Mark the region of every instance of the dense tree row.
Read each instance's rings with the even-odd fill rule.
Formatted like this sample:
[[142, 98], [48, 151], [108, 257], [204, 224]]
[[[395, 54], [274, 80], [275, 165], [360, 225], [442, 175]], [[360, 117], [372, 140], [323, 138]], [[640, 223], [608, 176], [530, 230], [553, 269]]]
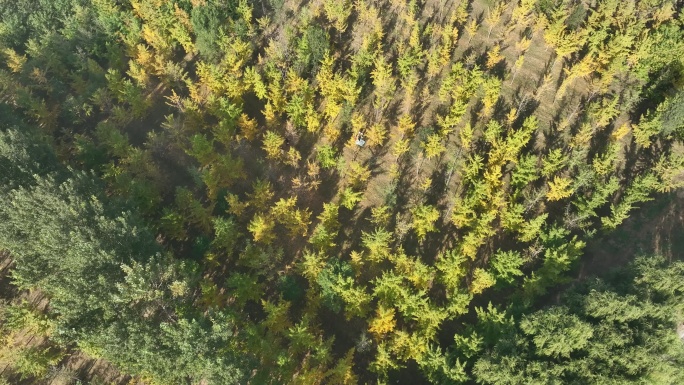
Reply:
[[197, 265], [187, 261], [174, 261], [155, 244], [153, 236], [135, 216], [102, 195], [102, 186], [90, 174], [57, 167], [51, 171], [51, 162], [38, 162], [37, 158], [49, 158], [50, 150], [38, 139], [14, 129], [0, 131], [1, 158], [3, 162], [2, 188], [0, 195], [3, 203], [1, 211], [0, 245], [11, 252], [16, 264], [13, 274], [15, 284], [22, 289], [39, 289], [50, 297], [50, 306], [57, 318], [52, 338], [65, 344], [75, 343], [86, 352], [109, 359], [126, 369], [161, 382], [182, 382], [186, 378], [198, 380], [204, 378], [220, 383], [237, 382], [244, 376], [236, 353], [235, 322], [231, 314], [220, 311], [204, 314], [192, 305], [199, 277]]
[[682, 324], [677, 315], [682, 307], [682, 276], [684, 265], [678, 261], [669, 266], [662, 257], [643, 257], [629, 266], [613, 273], [605, 280], [593, 280], [567, 292], [560, 304], [524, 316], [518, 322], [510, 314], [491, 308], [478, 311], [478, 315], [483, 321], [478, 329], [471, 332], [480, 345], [493, 347], [476, 362], [474, 372], [480, 383], [491, 384], [543, 383], [633, 383], [642, 382], [662, 384], [676, 384], [683, 378], [682, 361], [684, 354], [682, 341], [672, 330]]

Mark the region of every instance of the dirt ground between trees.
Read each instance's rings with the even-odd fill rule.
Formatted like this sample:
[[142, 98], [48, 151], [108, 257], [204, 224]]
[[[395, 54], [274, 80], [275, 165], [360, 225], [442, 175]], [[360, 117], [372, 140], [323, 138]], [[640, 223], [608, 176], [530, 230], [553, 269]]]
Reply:
[[[49, 373], [47, 378], [38, 380], [34, 378], [22, 379], [12, 375], [7, 377], [9, 383], [17, 385], [68, 385], [75, 384], [79, 379], [83, 384], [124, 385], [143, 384], [131, 380], [130, 376], [120, 373], [115, 367], [105, 360], [92, 358], [79, 351], [68, 349], [59, 364]], [[0, 300], [16, 303], [26, 301], [34, 308], [42, 312], [48, 308], [49, 300], [39, 291], [19, 291], [11, 282], [10, 271], [14, 263], [8, 254], [0, 251]], [[13, 338], [15, 346], [23, 346], [34, 347], [43, 346], [48, 342], [42, 337], [37, 337], [30, 333], [25, 333], [23, 331]], [[6, 365], [0, 361], [0, 371]]]
[[661, 196], [637, 209], [621, 226], [612, 232], [599, 235], [588, 243], [586, 250], [579, 267], [577, 277], [579, 279], [601, 274], [614, 267], [621, 266], [641, 255], [658, 254], [672, 260], [681, 259], [684, 255], [684, 188]]

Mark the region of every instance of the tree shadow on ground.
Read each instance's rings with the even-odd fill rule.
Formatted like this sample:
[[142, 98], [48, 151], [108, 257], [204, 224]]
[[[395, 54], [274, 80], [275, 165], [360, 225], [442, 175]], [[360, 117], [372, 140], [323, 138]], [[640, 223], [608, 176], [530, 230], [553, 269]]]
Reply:
[[670, 261], [684, 259], [684, 188], [676, 191], [658, 196], [655, 200], [644, 204], [617, 228], [611, 231], [601, 231], [593, 238], [588, 241], [582, 257], [577, 261], [573, 270], [568, 274], [571, 278], [570, 282], [554, 287], [544, 296], [535, 301], [535, 307], [556, 304], [560, 301], [560, 294], [568, 288], [588, 278], [601, 276], [616, 268], [625, 266], [639, 256], [661, 255]]
[[645, 204], [614, 231], [601, 233], [588, 243], [584, 257], [580, 261], [576, 274], [578, 279], [582, 279], [592, 275], [601, 274], [615, 267], [622, 266], [641, 255], [659, 254], [670, 260], [682, 259], [684, 252], [684, 190], [679, 190], [661, 196], [652, 201]]

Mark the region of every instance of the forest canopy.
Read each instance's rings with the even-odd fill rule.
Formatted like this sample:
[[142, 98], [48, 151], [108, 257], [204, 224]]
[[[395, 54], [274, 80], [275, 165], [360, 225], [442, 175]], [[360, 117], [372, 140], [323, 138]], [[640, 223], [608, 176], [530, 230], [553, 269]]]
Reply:
[[[576, 280], [588, 244], [617, 231], [646, 202], [660, 199], [684, 185], [684, 16], [681, 2], [670, 0], [521, 0], [512, 2], [488, 0], [57, 0], [0, 0], [0, 266], [13, 290], [0, 289], [1, 383], [35, 383], [56, 377], [76, 355], [108, 364], [127, 382], [143, 384], [406, 384], [633, 383], [673, 384], [682, 383], [684, 264], [650, 254]], [[97, 380], [68, 375], [72, 384]]]

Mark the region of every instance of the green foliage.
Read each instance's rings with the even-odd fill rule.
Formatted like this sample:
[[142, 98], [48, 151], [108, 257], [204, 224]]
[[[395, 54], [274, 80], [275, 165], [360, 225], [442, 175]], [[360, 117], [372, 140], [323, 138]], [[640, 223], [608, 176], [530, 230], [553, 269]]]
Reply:
[[315, 228], [309, 240], [310, 243], [319, 249], [324, 250], [330, 249], [335, 246], [334, 240], [337, 236], [337, 232], [331, 229], [324, 224], [320, 222]]
[[221, 34], [226, 32], [226, 19], [236, 17], [236, 1], [225, 2], [221, 2], [214, 0], [207, 0], [202, 5], [192, 8], [191, 17], [192, 28], [196, 36], [195, 44], [200, 54], [210, 60], [214, 61], [220, 58], [219, 41]]
[[529, 242], [536, 238], [540, 234], [541, 230], [545, 223], [548, 216], [547, 212], [527, 222], [521, 227], [520, 232], [520, 240], [524, 242]]
[[684, 358], [684, 351], [673, 327], [684, 293], [676, 282], [683, 272], [681, 261], [668, 265], [660, 256], [640, 259], [605, 280], [592, 280], [569, 292], [563, 297], [562, 304], [524, 316], [516, 328], [504, 334], [475, 365], [474, 373], [478, 382], [488, 384], [510, 384], [522, 379], [533, 382], [568, 381], [599, 383], [612, 382], [670, 384], [672, 379], [681, 377], [681, 363]]
[[215, 233], [215, 236], [212, 242], [212, 246], [224, 252], [229, 256], [231, 255], [236, 246], [237, 242], [241, 235], [236, 222], [231, 218], [216, 217], [213, 221], [213, 225]]
[[64, 23], [72, 13], [75, 6], [83, 6], [85, 2], [78, 0], [60, 0], [56, 1], [46, 0], [23, 0], [12, 2], [4, 2], [0, 3], [0, 19], [2, 22], [0, 29], [0, 41], [2, 46], [23, 49], [26, 41], [31, 37], [42, 37], [62, 27]]
[[278, 287], [282, 294], [284, 300], [289, 301], [298, 301], [304, 296], [305, 292], [304, 288], [301, 285], [295, 278], [294, 276], [289, 275], [285, 275], [280, 277]]
[[50, 334], [54, 326], [53, 322], [46, 317], [46, 315], [40, 313], [25, 300], [17, 305], [12, 304], [1, 310], [4, 314], [0, 317], [3, 321], [3, 327], [11, 331], [18, 332], [23, 330], [26, 332], [42, 336], [46, 336]]
[[580, 320], [577, 316], [569, 314], [566, 308], [561, 307], [557, 307], [544, 312], [532, 315], [523, 319], [520, 324], [521, 331], [533, 341], [534, 348], [538, 355], [553, 358], [568, 358], [574, 351], [582, 351], [588, 344], [593, 335], [593, 330], [591, 325]]
[[203, 166], [210, 164], [215, 158], [215, 154], [213, 144], [206, 136], [201, 134], [197, 134], [190, 139], [191, 145], [190, 149], [188, 151], [189, 155], [193, 156]]
[[537, 165], [538, 160], [536, 156], [532, 154], [528, 155], [524, 155], [518, 162], [511, 178], [511, 182], [514, 187], [520, 189], [539, 178], [539, 168]]
[[524, 275], [520, 269], [524, 262], [522, 256], [519, 252], [511, 250], [512, 251], [504, 251], [498, 250], [492, 257], [491, 265], [496, 277], [497, 281], [503, 281], [508, 283], [512, 283], [515, 277]]
[[655, 175], [650, 173], [639, 177], [633, 181], [626, 191], [623, 199], [618, 205], [611, 205], [611, 216], [601, 218], [604, 228], [613, 229], [620, 225], [628, 216], [629, 211], [631, 211], [636, 203], [644, 202], [652, 200], [650, 194], [659, 188], [660, 184]]
[[12, 368], [19, 376], [23, 380], [30, 378], [42, 378], [46, 376], [50, 370], [56, 366], [62, 359], [63, 354], [58, 351], [49, 348], [33, 347], [23, 347], [17, 349], [11, 363]]
[[449, 356], [443, 353], [440, 348], [431, 347], [427, 354], [423, 357], [419, 363], [422, 372], [427, 374], [427, 378], [431, 383], [448, 384], [458, 384], [467, 380], [468, 376], [467, 377], [465, 366], [457, 359], [453, 363]]
[[666, 107], [665, 107], [661, 118], [663, 127], [662, 129], [665, 134], [675, 133], [680, 138], [684, 138], [684, 91], [681, 91], [672, 98], [668, 99]]
[[[0, 247], [9, 250], [18, 265], [14, 272], [15, 281], [21, 288], [38, 288], [51, 297], [51, 307], [54, 311], [56, 332], [60, 339], [97, 347], [103, 357], [134, 373], [145, 373], [164, 382], [174, 382], [184, 378], [221, 377], [228, 383], [238, 383], [242, 377], [237, 366], [238, 357], [216, 361], [218, 346], [230, 346], [231, 335], [212, 329], [209, 319], [192, 317], [201, 321], [189, 321], [183, 318], [184, 308], [191, 304], [186, 291], [178, 289], [180, 282], [191, 280], [193, 268], [188, 264], [172, 261], [161, 255], [159, 246], [140, 219], [114, 201], [102, 201], [102, 187], [90, 174], [61, 169], [47, 176], [37, 176], [17, 186], [5, 185], [0, 190]], [[51, 352], [30, 351], [25, 360], [25, 369], [32, 374], [55, 359]], [[4, 134], [1, 147], [21, 145], [21, 141], [6, 142]], [[176, 312], [177, 322], [168, 324], [168, 311]], [[216, 344], [197, 344], [202, 338], [214, 340]], [[25, 153], [26, 147], [8, 153]], [[3, 161], [12, 164], [14, 159], [3, 157]], [[224, 316], [226, 326], [231, 322]], [[223, 350], [230, 356], [232, 350]]]
[[19, 186], [24, 185], [33, 181], [36, 175], [44, 175], [55, 170], [56, 160], [48, 145], [41, 140], [32, 135], [28, 135], [17, 129], [14, 128], [9, 130], [0, 130], [0, 166], [3, 171], [0, 175], [0, 191], [8, 191]]
[[564, 167], [567, 161], [567, 157], [563, 154], [561, 149], [553, 149], [547, 156], [543, 158], [542, 163], [542, 170], [541, 174], [546, 177], [550, 177]]
[[388, 257], [390, 252], [390, 242], [392, 238], [392, 234], [389, 232], [381, 228], [376, 228], [373, 233], [362, 232], [362, 242], [369, 252], [368, 258], [372, 261], [378, 262]]
[[329, 38], [325, 30], [315, 25], [309, 25], [304, 30], [301, 37], [296, 41], [296, 57], [295, 66], [300, 73], [308, 71], [315, 74], [319, 66], [330, 46]]
[[329, 145], [323, 145], [317, 148], [317, 159], [320, 164], [322, 168], [328, 169], [336, 167], [338, 162], [336, 150]]
[[353, 273], [350, 265], [345, 262], [337, 261], [324, 268], [318, 276], [316, 283], [317, 282], [320, 288], [322, 304], [338, 314], [341, 310], [344, 303], [341, 293], [346, 281], [351, 278]]
[[251, 275], [239, 273], [235, 273], [227, 278], [226, 284], [231, 290], [231, 294], [235, 297], [237, 303], [240, 308], [244, 307], [245, 303], [250, 300], [258, 302], [261, 299], [263, 290], [256, 277]]

